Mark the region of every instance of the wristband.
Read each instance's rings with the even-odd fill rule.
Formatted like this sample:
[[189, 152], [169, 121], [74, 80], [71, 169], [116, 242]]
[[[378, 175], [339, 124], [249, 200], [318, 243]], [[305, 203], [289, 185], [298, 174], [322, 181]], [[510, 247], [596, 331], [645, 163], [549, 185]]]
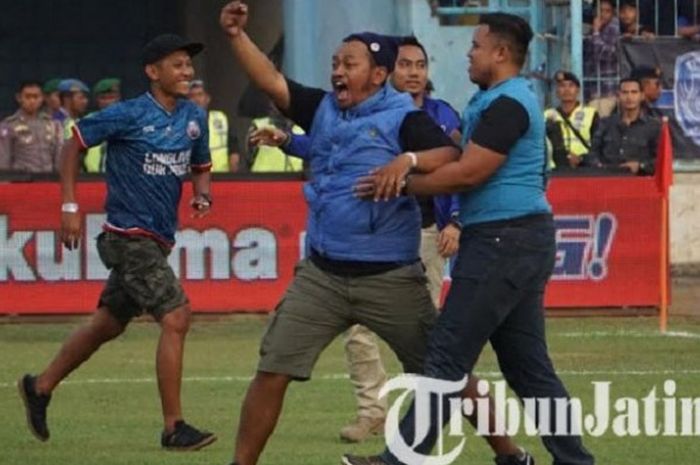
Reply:
[[[213, 200], [210, 194], [206, 193], [201, 193], [199, 194], [198, 194], [193, 198], [191, 203], [193, 206], [197, 204], [202, 204], [206, 206], [211, 207], [213, 203]], [[204, 202], [200, 201], [203, 200]]]
[[67, 203], [63, 203], [61, 207], [61, 211], [64, 213], [78, 213], [79, 209], [79, 207], [78, 203], [72, 202], [65, 202]]
[[411, 167], [414, 168], [416, 167], [418, 163], [417, 156], [414, 152], [405, 152], [404, 154], [408, 156], [411, 160]]

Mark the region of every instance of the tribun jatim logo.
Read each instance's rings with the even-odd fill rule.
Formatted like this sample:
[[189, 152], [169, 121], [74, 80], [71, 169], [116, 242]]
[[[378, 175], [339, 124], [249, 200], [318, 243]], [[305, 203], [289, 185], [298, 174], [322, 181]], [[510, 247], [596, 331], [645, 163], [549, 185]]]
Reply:
[[555, 215], [556, 238], [557, 248], [555, 267], [552, 277], [553, 280], [584, 280], [601, 281], [608, 275], [608, 258], [611, 251], [618, 225], [616, 217], [611, 213], [602, 213], [597, 215]]

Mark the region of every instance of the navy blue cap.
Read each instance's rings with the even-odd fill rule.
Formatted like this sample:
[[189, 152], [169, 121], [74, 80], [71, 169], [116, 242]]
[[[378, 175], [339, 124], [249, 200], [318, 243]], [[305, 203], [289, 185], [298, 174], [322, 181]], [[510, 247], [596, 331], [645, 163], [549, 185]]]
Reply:
[[176, 51], [182, 50], [188, 53], [191, 58], [201, 52], [204, 48], [204, 44], [189, 41], [175, 34], [163, 34], [150, 41], [144, 48], [142, 52], [142, 64], [145, 66], [156, 62]]
[[80, 80], [76, 79], [63, 79], [58, 85], [58, 91], [62, 93], [75, 92], [82, 92], [89, 93], [89, 88], [85, 83]]
[[361, 32], [352, 34], [344, 38], [342, 42], [360, 41], [366, 45], [376, 64], [380, 66], [386, 67], [389, 73], [393, 71], [398, 53], [399, 38], [370, 32]]

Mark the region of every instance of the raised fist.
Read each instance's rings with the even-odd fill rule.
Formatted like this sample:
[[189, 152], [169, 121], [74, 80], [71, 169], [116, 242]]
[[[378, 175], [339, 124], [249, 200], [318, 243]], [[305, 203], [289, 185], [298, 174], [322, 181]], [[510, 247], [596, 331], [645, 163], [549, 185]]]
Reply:
[[248, 6], [240, 1], [232, 1], [222, 8], [220, 19], [220, 24], [225, 33], [231, 37], [235, 37], [239, 36], [247, 24], [248, 16]]

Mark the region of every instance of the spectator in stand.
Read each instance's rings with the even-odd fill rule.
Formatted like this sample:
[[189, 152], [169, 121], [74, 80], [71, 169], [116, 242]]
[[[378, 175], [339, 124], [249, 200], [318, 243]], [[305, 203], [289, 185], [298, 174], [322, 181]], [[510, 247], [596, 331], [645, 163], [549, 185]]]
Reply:
[[66, 79], [60, 82], [58, 89], [60, 94], [61, 104], [60, 112], [64, 114], [63, 124], [65, 141], [73, 136], [71, 131], [77, 120], [85, 114], [89, 103], [89, 89], [85, 83], [77, 79]]
[[66, 114], [60, 111], [61, 103], [58, 87], [60, 83], [63, 79], [59, 78], [54, 78], [45, 82], [43, 86], [44, 106], [45, 104], [46, 113], [53, 119], [58, 121], [62, 124]]
[[[121, 102], [121, 80], [114, 78], [107, 78], [99, 80], [93, 87], [92, 93], [96, 103], [98, 110], [102, 110], [115, 103]], [[108, 153], [106, 141], [99, 145], [89, 148], [83, 159], [83, 171], [90, 173], [100, 173], [105, 172], [106, 168], [107, 153]], [[93, 114], [91, 114], [86, 117], [89, 117]]]
[[62, 130], [59, 123], [52, 120], [48, 114], [41, 111], [43, 100], [42, 86], [39, 82], [27, 81], [20, 85], [16, 94], [16, 98], [19, 108], [16, 113], [8, 117], [0, 123], [0, 170], [21, 171], [31, 173], [46, 173], [56, 171], [58, 158], [62, 143]]
[[677, 35], [690, 38], [695, 34], [699, 34], [700, 28], [694, 32], [689, 29], [683, 29], [698, 23], [697, 22], [696, 14], [698, 9], [694, 4], [697, 0], [634, 0], [638, 5], [640, 20], [647, 30], [655, 32], [656, 35], [663, 36], [672, 36]]
[[654, 32], [639, 22], [638, 0], [622, 0], [619, 7], [619, 14], [620, 32], [622, 37], [630, 37], [641, 36], [647, 38], [654, 38]]
[[677, 28], [676, 35], [689, 39], [697, 41], [700, 41], [700, 24], [698, 24], [698, 13], [700, 10], [700, 6], [694, 5], [692, 0], [678, 0], [678, 5]]
[[590, 154], [592, 163], [596, 166], [614, 169], [622, 169], [636, 175], [653, 175], [655, 171], [654, 163], [656, 157], [660, 127], [659, 120], [650, 116], [643, 111], [642, 106], [644, 99], [640, 81], [630, 78], [622, 79], [619, 85], [619, 111], [601, 121], [600, 127], [593, 137], [592, 146]]
[[585, 98], [595, 108], [602, 117], [607, 116], [613, 111], [616, 102], [615, 94], [619, 71], [618, 66], [618, 40], [620, 36], [620, 24], [615, 12], [615, 5], [613, 0], [599, 0], [597, 14], [593, 21], [591, 34], [584, 39], [584, 60], [586, 81], [584, 89]]
[[190, 86], [189, 99], [205, 111], [208, 115], [209, 137], [209, 145], [212, 161], [212, 172], [238, 172], [240, 163], [240, 154], [237, 137], [233, 128], [229, 123], [229, 119], [225, 113], [221, 111], [209, 109], [211, 98], [202, 80], [193, 80]]
[[558, 168], [569, 167], [574, 168], [580, 165], [590, 150], [591, 138], [598, 126], [599, 118], [598, 114], [594, 108], [584, 105], [579, 101], [580, 87], [580, 82], [576, 75], [567, 71], [560, 71], [555, 74], [556, 90], [560, 105], [555, 108], [550, 108], [545, 111], [545, 119], [547, 123], [547, 136], [553, 147], [553, 166]]
[[640, 82], [643, 96], [643, 110], [649, 115], [653, 117], [660, 118], [664, 115], [655, 105], [661, 95], [662, 88], [661, 83], [661, 70], [657, 67], [643, 65], [637, 67], [632, 70], [630, 77]]

